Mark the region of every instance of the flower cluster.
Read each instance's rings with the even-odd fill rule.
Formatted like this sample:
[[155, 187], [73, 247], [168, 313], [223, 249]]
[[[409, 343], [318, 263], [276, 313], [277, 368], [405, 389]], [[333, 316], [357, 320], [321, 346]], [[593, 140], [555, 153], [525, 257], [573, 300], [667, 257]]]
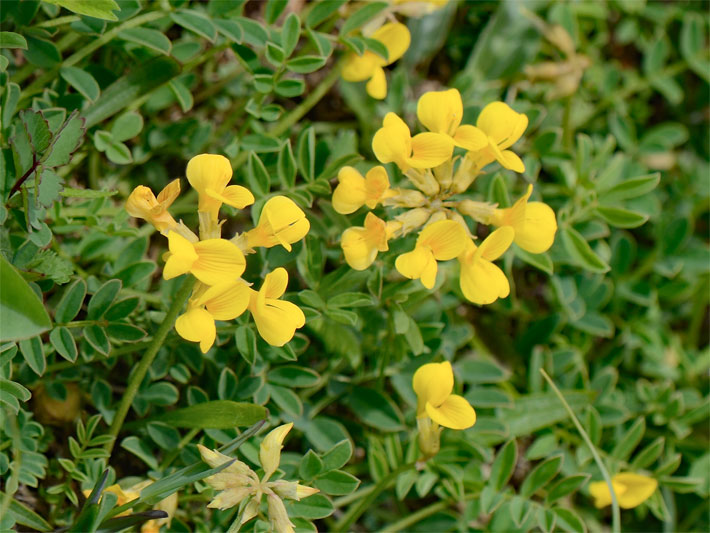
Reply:
[[261, 479], [247, 464], [198, 444], [200, 453], [204, 461], [214, 468], [226, 463], [231, 462], [224, 470], [205, 479], [207, 483], [220, 492], [209, 504], [210, 508], [226, 509], [242, 504], [237, 518], [239, 527], [259, 514], [262, 497], [266, 496], [268, 507], [268, 517], [274, 531], [281, 533], [293, 533], [294, 527], [290, 520], [283, 502], [283, 498], [298, 500], [319, 492], [317, 489], [301, 485], [297, 482], [284, 480], [268, 481], [279, 466], [283, 440], [294, 424], [290, 423], [275, 428], [265, 437], [260, 446], [259, 459], [264, 472]]
[[279, 245], [291, 252], [291, 245], [304, 237], [311, 227], [303, 211], [289, 198], [282, 196], [271, 197], [263, 206], [257, 226], [228, 240], [221, 237], [220, 207], [224, 204], [241, 209], [254, 203], [254, 196], [247, 188], [237, 185], [228, 185], [232, 175], [231, 163], [222, 155], [202, 154], [192, 158], [187, 165], [186, 175], [189, 182], [198, 194], [199, 237], [181, 222], [177, 223], [167, 210], [180, 193], [180, 182], [176, 179], [164, 188], [156, 198], [151, 190], [144, 186], [137, 187], [128, 198], [125, 209], [133, 216], [144, 219], [154, 225], [168, 240], [169, 252], [164, 255], [165, 263], [162, 276], [167, 280], [190, 272], [197, 280], [185, 312], [178, 317], [175, 325], [177, 333], [186, 340], [199, 343], [203, 353], [207, 352], [216, 340], [216, 320], [225, 321], [235, 319], [248, 309], [254, 318], [259, 333], [266, 342], [275, 346], [281, 346], [290, 341], [296, 330], [305, 324], [305, 315], [294, 303], [278, 299], [285, 293], [288, 282], [288, 272], [280, 267], [267, 274], [260, 289], [256, 291], [241, 277], [246, 268], [245, 254], [253, 253], [256, 247], [268, 248]]
[[[384, 117], [383, 124], [373, 137], [372, 148], [380, 163], [394, 163], [416, 188], [392, 188], [386, 169], [382, 165], [371, 168], [364, 177], [353, 167], [343, 167], [338, 174], [339, 183], [332, 196], [333, 209], [342, 214], [353, 213], [365, 205], [372, 210], [379, 205], [398, 210], [393, 218], [387, 221], [370, 212], [366, 216], [364, 226], [346, 229], [340, 240], [347, 263], [354, 269], [364, 270], [373, 263], [378, 253], [388, 251], [388, 241], [422, 227], [413, 250], [399, 256], [394, 266], [405, 277], [419, 280], [430, 290], [435, 284], [439, 261], [458, 259], [460, 266], [460, 288], [465, 297], [473, 303], [489, 304], [510, 294], [509, 283], [501, 269], [493, 263], [515, 242], [522, 249], [534, 254], [543, 253], [552, 246], [557, 227], [555, 214], [547, 204], [530, 200], [533, 188], [529, 185], [526, 192], [512, 207], [498, 209], [497, 205], [456, 196], [466, 192], [485, 166], [495, 161], [503, 167], [518, 172], [524, 172], [524, 162], [509, 148], [521, 137], [528, 124], [528, 119], [502, 102], [493, 102], [483, 108], [475, 125], [462, 124], [463, 104], [458, 90], [427, 92], [418, 100], [417, 117], [429, 131], [412, 136], [409, 126], [392, 111]], [[480, 244], [476, 243], [464, 216], [478, 223], [497, 227]], [[457, 148], [462, 150], [462, 155], [454, 153]]]

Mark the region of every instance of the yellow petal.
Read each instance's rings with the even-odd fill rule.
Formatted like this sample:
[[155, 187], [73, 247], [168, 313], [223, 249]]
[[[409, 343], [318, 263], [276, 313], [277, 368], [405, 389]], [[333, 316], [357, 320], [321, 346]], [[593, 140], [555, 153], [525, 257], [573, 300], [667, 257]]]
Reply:
[[266, 275], [260, 291], [264, 298], [274, 298], [272, 299], [280, 298], [286, 291], [288, 283], [288, 272], [282, 267], [278, 267], [268, 274]]
[[380, 100], [384, 99], [387, 94], [387, 81], [385, 72], [381, 67], [377, 67], [372, 71], [372, 76], [366, 85], [366, 91], [372, 98]]
[[479, 129], [470, 125], [463, 125], [456, 130], [454, 136], [455, 145], [470, 151], [477, 151], [487, 146], [488, 142], [488, 136]]
[[554, 211], [547, 205], [541, 202], [529, 202], [527, 206], [525, 214], [525, 222], [521, 229], [515, 231], [515, 243], [528, 252], [536, 254], [545, 252], [552, 246], [557, 228], [557, 224]]
[[374, 70], [380, 66], [380, 58], [374, 53], [366, 50], [361, 57], [353, 53], [347, 55], [345, 59], [343, 67], [341, 71], [341, 75], [344, 80], [352, 82], [358, 82], [366, 80], [372, 77]]
[[232, 185], [225, 188], [220, 194], [208, 188], [207, 194], [213, 198], [217, 199], [221, 202], [236, 208], [241, 209], [254, 203], [255, 199], [252, 193], [245, 187], [237, 185]]
[[210, 189], [218, 194], [222, 192], [232, 177], [232, 169], [229, 160], [223, 156], [214, 154], [201, 154], [190, 159], [187, 166], [186, 175], [192, 187], [196, 189], [199, 194], [199, 205], [198, 209], [201, 211], [209, 211], [215, 208], [215, 200], [207, 195], [207, 189]]
[[365, 177], [365, 186], [366, 198], [365, 203], [370, 209], [374, 209], [380, 201], [384, 198], [390, 187], [389, 179], [385, 168], [381, 166], [376, 166], [369, 170]]
[[346, 166], [341, 168], [338, 174], [339, 185], [335, 188], [332, 198], [332, 204], [334, 209], [341, 214], [349, 214], [354, 212], [367, 202], [367, 195], [366, 180], [354, 167]]
[[227, 462], [233, 462], [229, 466], [216, 475], [210, 476], [207, 479], [213, 487], [218, 488], [213, 482], [219, 478], [221, 486], [227, 486], [227, 481], [235, 476], [247, 476], [253, 473], [249, 467], [244, 463], [232, 457], [223, 454], [216, 450], [211, 450], [200, 444], [197, 445], [203, 460], [213, 468], [215, 468]]
[[644, 475], [627, 472], [628, 473], [619, 473], [612, 478], [615, 488], [617, 483], [620, 484], [626, 488], [622, 494], [617, 494], [619, 506], [626, 509], [635, 508], [652, 496], [658, 486], [657, 480]]
[[522, 135], [528, 124], [528, 119], [526, 115], [516, 112], [506, 104], [502, 102], [492, 102], [484, 107], [479, 116], [477, 122], [477, 127], [490, 137], [499, 148], [503, 150], [515, 143]]
[[420, 122], [431, 132], [453, 135], [459, 126], [461, 122], [463, 114], [463, 107], [460, 93], [456, 88], [443, 91], [431, 91], [423, 94], [418, 101], [417, 110], [417, 115]]
[[289, 251], [291, 250], [291, 244], [296, 242], [303, 238], [308, 232], [310, 228], [310, 224], [304, 213], [293, 200], [284, 196], [275, 196], [267, 201], [262, 211], [260, 221], [265, 218], [275, 241]]
[[443, 163], [452, 156], [454, 145], [453, 139], [446, 135], [436, 133], [426, 132], [419, 134], [412, 138], [411, 144], [412, 150], [411, 156], [405, 159], [406, 163], [413, 168], [433, 168]]
[[267, 494], [268, 512], [268, 517], [271, 525], [272, 531], [280, 533], [295, 533], [294, 525], [290, 520], [287, 511], [283, 502], [274, 492]]
[[162, 189], [157, 198], [158, 203], [160, 203], [163, 208], [169, 207], [174, 201], [180, 193], [180, 180], [179, 178], [172, 181]]
[[[607, 484], [606, 481], [597, 481], [589, 484], [590, 493], [595, 499], [595, 507], [600, 508], [610, 505], [612, 502], [611, 493]], [[614, 481], [612, 477], [612, 485], [618, 501], [618, 498], [626, 491], [626, 487], [621, 484]]]
[[406, 159], [411, 155], [412, 145], [410, 130], [404, 121], [394, 113], [388, 112], [383, 121], [383, 127], [378, 130], [373, 137], [372, 146], [373, 151], [377, 159], [383, 163], [395, 162], [401, 169], [406, 170], [407, 166]]
[[193, 244], [199, 259], [192, 265], [191, 271], [199, 280], [208, 285], [213, 285], [236, 279], [245, 271], [246, 261], [242, 252], [233, 242], [223, 239], [209, 239]]
[[452, 259], [460, 255], [464, 250], [466, 245], [469, 240], [464, 229], [461, 224], [453, 220], [441, 220], [430, 224], [423, 229], [417, 240], [417, 246], [427, 245], [432, 251], [434, 258], [438, 260], [447, 260]]
[[457, 395], [449, 395], [441, 405], [436, 407], [430, 403], [426, 403], [426, 411], [428, 415], [432, 420], [440, 425], [451, 429], [462, 430], [472, 427], [476, 421], [476, 415], [474, 409], [465, 398]]
[[349, 266], [355, 270], [365, 270], [373, 263], [376, 258], [378, 251], [374, 246], [369, 245], [366, 237], [367, 233], [365, 228], [357, 227], [351, 227], [344, 231], [341, 238], [341, 246], [344, 253], [345, 259]]
[[510, 246], [516, 233], [512, 227], [508, 226], [504, 226], [492, 232], [483, 242], [478, 249], [478, 253], [484, 260], [492, 261], [500, 257]]
[[209, 508], [214, 508], [223, 510], [238, 506], [241, 502], [251, 494], [253, 488], [246, 486], [240, 487], [233, 487], [219, 493], [207, 506]]
[[176, 332], [183, 338], [192, 342], [199, 342], [201, 351], [205, 354], [210, 349], [214, 342], [216, 337], [216, 329], [214, 320], [211, 314], [204, 309], [200, 308], [194, 307], [178, 317], [175, 324]]
[[469, 263], [461, 262], [460, 283], [460, 287], [465, 297], [472, 302], [481, 305], [486, 305], [492, 303], [499, 298], [507, 297], [510, 291], [509, 283], [501, 269], [492, 263], [477, 256], [475, 260]]
[[302, 327], [305, 323], [305, 316], [299, 307], [290, 302], [281, 300], [266, 298], [261, 305], [250, 305], [250, 309], [254, 318], [260, 336], [269, 344], [273, 346], [282, 346], [292, 339], [296, 329]]
[[371, 38], [375, 39], [383, 43], [388, 51], [388, 57], [387, 61], [381, 58], [382, 65], [388, 65], [401, 58], [410, 46], [411, 36], [407, 26], [398, 22], [394, 22], [385, 24], [372, 34]]
[[199, 258], [198, 254], [195, 249], [194, 245], [175, 231], [169, 231], [168, 236], [170, 254], [163, 270], [163, 276], [165, 280], [170, 279], [186, 273], [190, 271]]
[[505, 168], [518, 172], [524, 172], [525, 168], [523, 162], [516, 154], [509, 150], [501, 150], [496, 144], [489, 142], [486, 151], [490, 151], [498, 162]]
[[247, 308], [250, 297], [250, 289], [244, 281], [240, 279], [239, 280], [231, 281], [212, 286], [202, 295], [196, 303], [199, 306], [205, 306], [215, 320], [221, 320], [225, 321], [234, 319], [241, 315]]
[[264, 480], [268, 479], [278, 468], [280, 461], [280, 453], [284, 438], [293, 427], [293, 423], [287, 423], [276, 428], [269, 432], [263, 440], [260, 446], [260, 462], [265, 472]]
[[413, 388], [417, 396], [418, 402], [418, 416], [422, 415], [426, 408], [426, 404], [430, 404], [436, 407], [442, 405], [449, 396], [453, 390], [454, 382], [454, 377], [451, 365], [447, 360], [441, 363], [428, 363], [418, 368], [413, 377]]
[[414, 250], [410, 252], [402, 254], [397, 257], [395, 264], [396, 269], [404, 276], [411, 279], [421, 279], [425, 287], [429, 289], [434, 287], [437, 270], [437, 264], [431, 249], [425, 246], [416, 246]]

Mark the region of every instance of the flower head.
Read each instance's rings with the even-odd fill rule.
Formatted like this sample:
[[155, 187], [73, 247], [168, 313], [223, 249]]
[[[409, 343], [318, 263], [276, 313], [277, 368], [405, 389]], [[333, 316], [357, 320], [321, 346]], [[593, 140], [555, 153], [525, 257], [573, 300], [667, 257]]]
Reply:
[[557, 228], [557, 224], [554, 211], [547, 205], [541, 202], [527, 202], [534, 188], [531, 183], [526, 192], [512, 207], [503, 209], [496, 209], [491, 217], [490, 222], [497, 226], [511, 226], [515, 232], [514, 242], [526, 251], [536, 254], [545, 252], [552, 246]]
[[478, 247], [469, 239], [465, 252], [459, 257], [460, 267], [460, 287], [465, 297], [472, 302], [478, 304], [489, 304], [500, 298], [507, 297], [510, 291], [510, 287], [507, 279], [501, 269], [491, 262], [503, 254], [510, 246], [514, 237], [514, 230], [509, 226], [505, 226], [493, 232]]
[[[658, 481], [650, 477], [640, 474], [628, 472], [624, 473], [620, 473], [612, 477], [612, 484], [618, 503], [621, 508], [628, 509], [636, 507], [640, 505], [654, 494], [658, 486]], [[611, 493], [606, 481], [598, 481], [589, 484], [589, 489], [591, 494], [595, 499], [595, 507], [601, 508], [612, 504]]]
[[244, 187], [237, 185], [227, 186], [232, 176], [232, 169], [229, 160], [223, 156], [212, 154], [201, 154], [192, 158], [188, 163], [186, 172], [187, 178], [193, 188], [197, 190], [199, 197], [198, 211], [209, 213], [210, 218], [213, 222], [217, 222], [219, 209], [223, 203], [239, 209], [243, 208], [254, 203], [254, 197], [250, 191]]
[[264, 205], [261, 212], [258, 225], [246, 234], [248, 246], [269, 248], [281, 244], [286, 250], [291, 251], [291, 245], [304, 237], [310, 229], [310, 224], [303, 211], [290, 199], [284, 196], [275, 196], [267, 201]]
[[452, 220], [441, 220], [430, 224], [423, 229], [417, 240], [414, 250], [399, 256], [395, 263], [396, 269], [404, 276], [411, 279], [420, 279], [425, 288], [432, 289], [435, 283], [438, 268], [437, 260], [442, 261], [455, 258], [462, 253], [468, 239], [466, 232], [460, 223]]
[[258, 292], [251, 290], [251, 296], [248, 308], [251, 312], [260, 335], [268, 343], [273, 346], [282, 346], [293, 338], [296, 329], [301, 328], [305, 323], [305, 316], [299, 307], [290, 302], [278, 299], [284, 294], [288, 283], [288, 272], [280, 267], [266, 275], [262, 286]]
[[378, 252], [388, 251], [388, 240], [394, 229], [401, 224], [394, 222], [386, 222], [372, 213], [367, 213], [363, 227], [350, 227], [344, 231], [341, 240], [341, 245], [347, 262], [354, 270], [366, 270], [374, 261]]
[[515, 143], [522, 135], [528, 125], [528, 119], [526, 115], [516, 112], [506, 104], [502, 102], [492, 102], [485, 106], [478, 117], [476, 126], [487, 136], [488, 144], [477, 153], [478, 167], [482, 166], [496, 160], [505, 168], [518, 172], [522, 172], [526, 169], [521, 159], [513, 152], [507, 149]]
[[442, 133], [426, 132], [412, 137], [410, 130], [406, 123], [393, 112], [389, 112], [384, 118], [382, 127], [375, 133], [372, 143], [372, 148], [378, 160], [383, 163], [395, 162], [403, 172], [411, 168], [433, 168], [449, 159], [453, 153], [454, 143], [450, 136]]
[[443, 91], [431, 91], [423, 94], [418, 101], [417, 110], [417, 115], [420, 121], [429, 131], [446, 135], [452, 139], [453, 144], [467, 150], [475, 151], [484, 148], [488, 143], [488, 138], [480, 129], [471, 125], [461, 125], [463, 114], [463, 106], [460, 93], [456, 88]]
[[387, 93], [387, 84], [385, 72], [382, 67], [389, 65], [404, 55], [410, 44], [411, 38], [408, 28], [403, 24], [393, 21], [382, 26], [369, 37], [380, 42], [386, 47], [389, 58], [385, 59], [371, 51], [367, 50], [361, 55], [349, 54], [346, 58], [341, 74], [346, 81], [357, 82], [367, 80], [366, 90], [371, 97], [378, 99], [384, 99]]
[[163, 272], [164, 279], [170, 279], [189, 272], [202, 282], [208, 285], [212, 285], [239, 278], [246, 268], [246, 261], [242, 252], [234, 243], [224, 239], [209, 239], [193, 243], [174, 231], [168, 232], [169, 252]]
[[395, 194], [390, 188], [389, 178], [383, 166], [377, 166], [370, 169], [364, 178], [354, 167], [346, 166], [341, 168], [338, 174], [339, 183], [333, 194], [332, 201], [333, 208], [340, 214], [349, 214], [354, 212], [364, 205], [371, 209], [375, 208], [379, 203]]
[[172, 229], [175, 229], [178, 225], [167, 210], [180, 193], [180, 179], [175, 179], [166, 186], [158, 195], [157, 199], [151, 190], [147, 187], [141, 185], [135, 188], [128, 197], [125, 208], [130, 215], [137, 218], [141, 218], [149, 222], [157, 228], [161, 233], [165, 234]]
[[417, 396], [417, 418], [428, 417], [441, 426], [453, 429], [466, 429], [473, 426], [476, 420], [476, 415], [474, 410], [467, 400], [460, 396], [452, 394], [454, 382], [453, 370], [448, 360], [441, 363], [431, 363], [421, 366], [415, 373], [413, 379], [413, 388]]

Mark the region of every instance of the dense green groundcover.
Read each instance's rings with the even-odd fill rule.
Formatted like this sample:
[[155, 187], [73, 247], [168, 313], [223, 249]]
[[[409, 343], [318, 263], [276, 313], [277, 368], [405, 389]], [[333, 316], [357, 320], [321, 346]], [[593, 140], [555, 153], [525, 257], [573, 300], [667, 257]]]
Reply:
[[[0, 529], [95, 531], [141, 530], [235, 531], [245, 508], [207, 509], [217, 492], [206, 477], [218, 471], [202, 461], [197, 445], [219, 450], [261, 473], [260, 443], [269, 430], [293, 421], [275, 475], [321, 491], [300, 500], [283, 499], [296, 531], [706, 531], [710, 530], [709, 273], [710, 177], [708, 4], [704, 2], [586, 1], [418, 2], [406, 9], [398, 2], [250, 0], [3, 0], [0, 4], [0, 223]], [[331, 199], [340, 169], [349, 164], [364, 172], [376, 163], [371, 141], [387, 112], [397, 113], [417, 133], [417, 100], [424, 92], [458, 88], [464, 105], [463, 124], [473, 124], [486, 103], [503, 100], [530, 121], [514, 150], [525, 164], [522, 175], [492, 163], [470, 188], [470, 198], [509, 207], [533, 182], [536, 196], [555, 210], [558, 228], [552, 249], [536, 256], [513, 245], [497, 263], [510, 281], [511, 295], [485, 307], [468, 303], [459, 290], [457, 261], [440, 263], [438, 283], [432, 291], [396, 272], [395, 257], [414, 248], [417, 231], [395, 241], [364, 271], [346, 265], [339, 239], [346, 228], [363, 224], [365, 209], [347, 216], [334, 211]], [[232, 183], [247, 186], [257, 200], [250, 209], [221, 208], [225, 237], [254, 228], [267, 197], [287, 196], [304, 211], [311, 229], [289, 252], [279, 245], [248, 255], [245, 277], [257, 291], [267, 273], [284, 266], [290, 277], [286, 299], [302, 308], [306, 323], [283, 348], [263, 341], [249, 312], [217, 326], [217, 341], [206, 354], [176, 334], [173, 324], [192, 287], [189, 275], [166, 281], [161, 275], [168, 242], [151, 224], [131, 218], [123, 207], [133, 188], [144, 184], [156, 193], [177, 177], [183, 190], [169, 212], [196, 231], [198, 196], [185, 181], [186, 162], [200, 153], [223, 154], [235, 169]], [[412, 374], [426, 362], [452, 361], [456, 391], [475, 407], [478, 421], [468, 430], [443, 429], [439, 454], [420, 462]], [[638, 473], [659, 482], [650, 499], [631, 509], [595, 508], [589, 485], [622, 472]], [[351, 54], [366, 54], [386, 70], [387, 98], [372, 99], [364, 82], [344, 82], [340, 71]], [[408, 26], [412, 45], [395, 63], [371, 31], [394, 19]], [[265, 503], [241, 531], [288, 531]], [[393, 163], [387, 166], [392, 187], [407, 182]], [[475, 236], [486, 237], [486, 225], [469, 224]], [[165, 516], [173, 517], [169, 526], [147, 519]]]

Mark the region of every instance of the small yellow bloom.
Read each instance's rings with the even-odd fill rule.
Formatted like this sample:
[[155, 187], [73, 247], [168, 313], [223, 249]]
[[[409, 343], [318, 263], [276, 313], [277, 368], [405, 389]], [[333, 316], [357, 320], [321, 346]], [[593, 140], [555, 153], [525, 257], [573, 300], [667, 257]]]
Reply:
[[456, 88], [443, 91], [431, 91], [423, 94], [418, 101], [417, 110], [417, 115], [420, 121], [429, 131], [449, 136], [456, 146], [472, 151], [480, 150], [488, 145], [488, 139], [485, 133], [473, 125], [460, 125], [463, 115], [463, 106], [461, 96]]
[[446, 428], [461, 430], [472, 427], [476, 421], [476, 414], [473, 408], [465, 398], [452, 394], [454, 383], [454, 377], [451, 365], [447, 360], [441, 363], [431, 363], [423, 365], [415, 372], [413, 379], [413, 388], [417, 396], [417, 418], [428, 417], [436, 423]]
[[141, 185], [135, 188], [129, 196], [126, 202], [126, 210], [131, 216], [144, 219], [154, 225], [156, 229], [165, 235], [172, 229], [175, 229], [178, 225], [167, 210], [180, 193], [180, 179], [175, 179], [166, 186], [159, 194], [157, 198], [149, 188]]
[[472, 302], [480, 305], [493, 303], [496, 299], [507, 297], [510, 291], [509, 282], [500, 268], [491, 262], [502, 255], [509, 247], [513, 240], [515, 232], [510, 226], [504, 226], [491, 233], [478, 248], [470, 239], [464, 253], [459, 257], [460, 267], [460, 287], [465, 297]]
[[[647, 476], [634, 473], [627, 472], [625, 473], [620, 473], [612, 477], [612, 483], [617, 500], [620, 507], [626, 509], [630, 509], [638, 506], [651, 497], [656, 490], [658, 486], [657, 480]], [[589, 489], [591, 494], [595, 499], [595, 507], [601, 508], [612, 504], [611, 493], [606, 481], [590, 482]]]
[[280, 463], [280, 453], [283, 446], [283, 442], [286, 436], [293, 427], [293, 423], [286, 423], [270, 431], [262, 441], [260, 445], [260, 453], [259, 457], [261, 465], [265, 472], [262, 481], [267, 481], [276, 470]]
[[347, 56], [341, 74], [344, 80], [354, 82], [369, 80], [366, 86], [366, 90], [371, 97], [378, 99], [384, 99], [387, 92], [387, 84], [385, 72], [382, 67], [389, 65], [404, 55], [410, 44], [411, 38], [408, 28], [404, 24], [394, 22], [383, 25], [369, 37], [384, 44], [388, 52], [387, 60], [367, 49], [360, 57], [354, 53]]
[[[114, 493], [117, 497], [116, 506], [121, 506], [140, 497], [140, 490], [135, 490], [133, 487], [123, 490], [120, 485], [116, 483], [104, 489], [102, 493]], [[92, 491], [92, 489], [87, 489], [82, 491], [84, 496], [88, 498]], [[116, 516], [123, 516], [131, 514], [131, 510], [127, 510]]]
[[262, 287], [258, 292], [251, 290], [251, 296], [248, 308], [253, 316], [260, 335], [266, 342], [273, 346], [282, 346], [292, 339], [296, 329], [301, 328], [305, 323], [305, 316], [299, 307], [290, 302], [277, 299], [284, 294], [288, 283], [288, 272], [280, 267], [266, 275]]
[[281, 244], [286, 250], [291, 251], [291, 245], [305, 237], [310, 228], [310, 224], [303, 211], [290, 199], [284, 196], [275, 196], [267, 201], [264, 205], [261, 212], [258, 225], [246, 234], [247, 242], [249, 247], [262, 247], [269, 248]]
[[375, 208], [377, 204], [395, 194], [391, 189], [387, 173], [383, 166], [378, 166], [370, 169], [364, 178], [354, 167], [346, 166], [341, 168], [338, 174], [339, 183], [333, 194], [332, 203], [334, 210], [341, 214], [349, 214], [354, 212], [364, 205], [371, 209]]
[[241, 209], [254, 203], [254, 197], [250, 191], [244, 187], [237, 185], [227, 186], [232, 176], [232, 168], [228, 159], [221, 155], [209, 154], [202, 154], [192, 158], [188, 163], [186, 173], [187, 178], [193, 188], [197, 190], [199, 197], [198, 211], [209, 213], [213, 222], [218, 221], [218, 213], [222, 203]]
[[452, 220], [441, 220], [430, 224], [423, 229], [417, 240], [413, 251], [400, 255], [395, 262], [396, 269], [404, 276], [411, 279], [420, 279], [425, 288], [432, 289], [435, 283], [438, 268], [437, 260], [442, 261], [452, 259], [460, 255], [463, 251], [468, 239], [465, 229], [457, 222]]
[[163, 272], [164, 279], [170, 279], [189, 272], [206, 285], [214, 285], [239, 278], [246, 268], [246, 261], [242, 252], [234, 243], [224, 239], [209, 239], [193, 243], [189, 241], [175, 231], [169, 231], [168, 236], [170, 254], [169, 252], [166, 262]]
[[278, 533], [295, 533], [294, 524], [291, 522], [282, 499], [274, 493], [267, 494], [268, 512], [268, 517], [274, 531]]
[[453, 152], [454, 146], [452, 138], [445, 134], [429, 132], [421, 133], [412, 137], [409, 128], [403, 120], [393, 112], [389, 112], [384, 118], [382, 127], [375, 133], [372, 143], [372, 148], [378, 160], [383, 163], [395, 162], [403, 173], [410, 168], [432, 168], [441, 164], [450, 158]]
[[216, 336], [216, 319], [225, 321], [234, 319], [241, 315], [247, 308], [250, 300], [250, 289], [243, 280], [239, 279], [213, 285], [188, 304], [188, 310], [177, 318], [175, 325], [177, 333], [183, 338], [192, 342], [199, 342], [201, 351], [205, 353], [213, 346]]
[[303, 498], [308, 497], [319, 492], [319, 489], [314, 488], [298, 484], [299, 483], [283, 480], [278, 480], [270, 483], [270, 487], [276, 494], [282, 498], [287, 498], [299, 501]]
[[534, 188], [530, 183], [527, 191], [512, 207], [503, 209], [496, 209], [489, 222], [497, 226], [511, 226], [515, 232], [514, 242], [527, 251], [534, 254], [542, 253], [546, 251], [552, 246], [557, 228], [555, 213], [549, 206], [541, 202], [527, 202]]
[[258, 476], [244, 463], [223, 454], [215, 450], [211, 450], [198, 443], [198, 449], [203, 459], [210, 467], [215, 468], [227, 462], [234, 461], [231, 465], [218, 473], [206, 478], [207, 483], [217, 490], [221, 491], [207, 506], [211, 508], [225, 509], [235, 506], [251, 495], [259, 484]]
[[477, 128], [487, 135], [488, 139], [487, 146], [477, 153], [478, 164], [479, 168], [492, 161], [496, 160], [505, 168], [518, 172], [524, 172], [525, 168], [521, 159], [513, 152], [507, 149], [515, 143], [522, 135], [528, 125], [528, 119], [526, 115], [516, 112], [503, 102], [492, 102], [484, 107], [477, 120]]
[[367, 213], [363, 227], [352, 227], [345, 230], [340, 241], [348, 265], [355, 270], [366, 270], [374, 261], [378, 252], [388, 251], [388, 240], [395, 228], [401, 225], [396, 222], [386, 222], [372, 213]]

